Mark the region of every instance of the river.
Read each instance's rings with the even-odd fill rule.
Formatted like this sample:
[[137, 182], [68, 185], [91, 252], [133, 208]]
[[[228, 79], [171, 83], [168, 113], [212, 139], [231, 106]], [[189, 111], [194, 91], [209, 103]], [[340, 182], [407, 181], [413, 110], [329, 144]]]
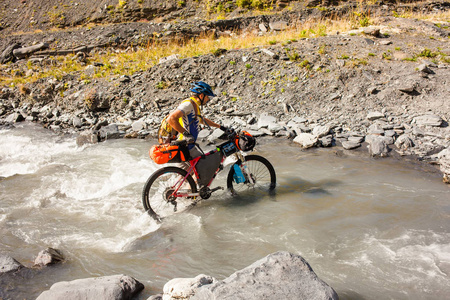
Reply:
[[[56, 282], [106, 275], [125, 274], [134, 277], [147, 287], [137, 299], [147, 299], [150, 295], [160, 292], [167, 281], [177, 277], [193, 277], [204, 274], [223, 279], [270, 253], [283, 250], [302, 255], [310, 264], [317, 275], [334, 288], [342, 299], [445, 299], [450, 293], [450, 187], [441, 182], [441, 175], [416, 165], [393, 159], [372, 159], [365, 155], [341, 155], [337, 148], [303, 151], [296, 145], [284, 139], [260, 138], [257, 152], [271, 161], [276, 170], [278, 183], [276, 195], [253, 198], [234, 198], [224, 192], [218, 192], [192, 210], [164, 220], [162, 225], [157, 224], [142, 210], [141, 193], [146, 180], [158, 167], [148, 158], [148, 150], [152, 142], [141, 140], [113, 140], [78, 148], [73, 137], [59, 136], [31, 124], [24, 123], [13, 129], [0, 129], [0, 253], [8, 254], [27, 266], [31, 265], [38, 252], [48, 247], [60, 249], [67, 259], [63, 264], [49, 267], [18, 284], [13, 282], [4, 292], [12, 299], [33, 299]], [[218, 185], [225, 185], [226, 171], [217, 178]]]

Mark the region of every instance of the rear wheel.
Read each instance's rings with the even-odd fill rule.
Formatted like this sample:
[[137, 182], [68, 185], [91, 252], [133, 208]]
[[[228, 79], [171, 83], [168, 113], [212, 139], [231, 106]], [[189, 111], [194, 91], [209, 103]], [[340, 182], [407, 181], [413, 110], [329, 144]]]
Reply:
[[144, 208], [154, 219], [158, 221], [167, 216], [184, 210], [190, 206], [194, 201], [196, 197], [174, 197], [172, 194], [186, 177], [186, 179], [182, 184], [178, 191], [182, 193], [196, 193], [197, 190], [195, 182], [191, 176], [183, 169], [176, 167], [167, 167], [158, 170], [149, 177], [143, 189], [142, 198]]
[[[243, 183], [237, 183], [234, 179], [235, 172], [234, 168], [234, 164], [230, 169], [227, 179], [227, 186], [230, 191], [234, 194], [239, 194], [243, 192], [248, 191], [270, 192], [274, 190], [276, 186], [276, 175], [275, 171], [273, 167], [269, 161], [263, 157], [256, 155], [247, 155], [245, 159], [246, 166], [251, 177], [254, 183], [252, 184], [247, 177]], [[245, 173], [244, 176], [248, 176]]]

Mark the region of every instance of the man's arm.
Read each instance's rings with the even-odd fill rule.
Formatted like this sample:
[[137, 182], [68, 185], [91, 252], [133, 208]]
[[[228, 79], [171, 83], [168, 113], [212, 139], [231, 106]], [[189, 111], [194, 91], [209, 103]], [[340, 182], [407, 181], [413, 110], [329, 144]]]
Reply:
[[204, 122], [205, 122], [210, 126], [218, 128], [222, 127], [220, 125], [206, 118], [202, 118]]
[[176, 110], [170, 114], [167, 120], [170, 125], [177, 131], [182, 134], [187, 130], [179, 123], [179, 119], [183, 117], [184, 115], [183, 111], [182, 111], [178, 109]]

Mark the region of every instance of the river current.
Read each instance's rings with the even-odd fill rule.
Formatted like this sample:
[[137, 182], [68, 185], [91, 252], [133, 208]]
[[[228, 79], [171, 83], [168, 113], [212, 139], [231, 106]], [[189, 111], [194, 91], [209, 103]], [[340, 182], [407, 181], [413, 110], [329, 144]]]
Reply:
[[[137, 299], [145, 299], [158, 292], [169, 279], [181, 277], [194, 277], [199, 274], [211, 275], [219, 280], [271, 253], [282, 250], [302, 255], [321, 278], [336, 290], [341, 299], [445, 299], [450, 293], [450, 188], [441, 182], [440, 175], [406, 162], [389, 159], [372, 159], [364, 155], [341, 155], [334, 149], [301, 150], [298, 146], [284, 139], [261, 138], [256, 152], [271, 161], [277, 172], [277, 193], [272, 196], [234, 198], [224, 192], [218, 192], [192, 210], [166, 219], [160, 226], [144, 212], [141, 202], [141, 191], [146, 180], [158, 167], [148, 158], [148, 150], [154, 141], [134, 140], [113, 140], [77, 148], [74, 137], [62, 137], [30, 124], [25, 123], [13, 129], [0, 129], [0, 253], [10, 255], [26, 266], [31, 266], [38, 252], [48, 247], [60, 249], [67, 259], [63, 264], [48, 267], [23, 281], [2, 288], [8, 299], [34, 299], [55, 282], [107, 275], [124, 274], [134, 277], [147, 287]], [[224, 187], [227, 169], [218, 176], [216, 183]]]

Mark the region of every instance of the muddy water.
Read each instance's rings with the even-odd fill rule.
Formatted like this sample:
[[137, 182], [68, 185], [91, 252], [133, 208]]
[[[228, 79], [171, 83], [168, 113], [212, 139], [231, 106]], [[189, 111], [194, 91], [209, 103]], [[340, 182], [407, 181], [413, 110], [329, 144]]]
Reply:
[[[148, 176], [157, 168], [146, 155], [151, 142], [139, 140], [116, 140], [82, 148], [76, 147], [73, 138], [62, 138], [28, 124], [13, 130], [0, 130], [0, 227], [0, 252], [12, 256], [29, 267], [39, 251], [49, 246], [62, 250], [67, 258], [65, 263], [33, 275], [23, 283], [12, 282], [1, 291], [13, 299], [33, 299], [56, 282], [103, 275], [126, 274], [135, 277], [147, 287], [138, 299], [144, 299], [161, 290], [165, 282], [175, 277], [193, 277], [202, 273], [222, 279], [272, 252], [284, 250], [303, 255], [318, 275], [335, 289], [342, 299], [444, 299], [450, 292], [450, 188], [441, 183], [440, 176], [391, 159], [375, 160], [359, 156], [336, 155], [334, 150], [303, 151], [288, 141], [276, 139], [261, 139], [257, 152], [272, 161], [277, 173], [278, 184], [276, 196], [231, 198], [227, 193], [218, 192], [191, 211], [172, 217], [159, 226], [144, 213], [141, 203], [141, 190]], [[217, 180], [218, 185], [225, 185], [226, 171]]]

